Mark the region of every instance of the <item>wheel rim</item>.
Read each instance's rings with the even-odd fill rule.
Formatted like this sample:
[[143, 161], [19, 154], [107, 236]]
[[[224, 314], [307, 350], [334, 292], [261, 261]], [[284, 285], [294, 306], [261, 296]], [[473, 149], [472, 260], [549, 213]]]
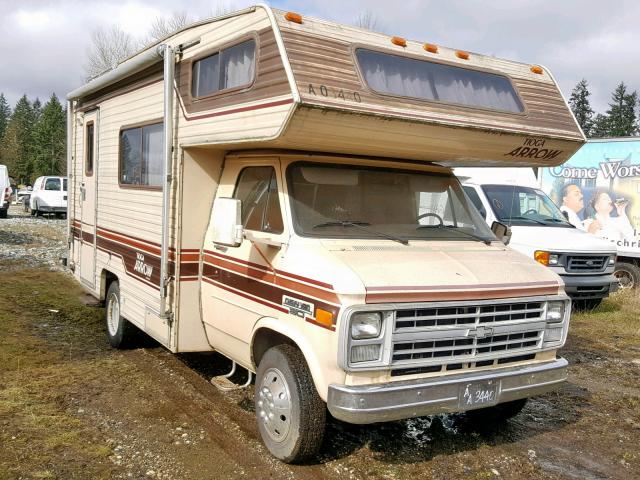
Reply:
[[118, 330], [120, 319], [120, 313], [119, 300], [116, 294], [112, 294], [109, 298], [108, 302], [107, 311], [107, 323], [108, 331], [111, 337], [116, 335]]
[[276, 442], [282, 442], [286, 438], [291, 426], [291, 417], [292, 407], [289, 387], [282, 372], [274, 368], [270, 368], [265, 373], [260, 384], [256, 406], [256, 410], [259, 422], [261, 422], [268, 435]]
[[619, 270], [614, 272], [614, 276], [618, 279], [620, 289], [629, 289], [634, 287], [634, 280], [633, 276], [630, 271], [623, 270]]

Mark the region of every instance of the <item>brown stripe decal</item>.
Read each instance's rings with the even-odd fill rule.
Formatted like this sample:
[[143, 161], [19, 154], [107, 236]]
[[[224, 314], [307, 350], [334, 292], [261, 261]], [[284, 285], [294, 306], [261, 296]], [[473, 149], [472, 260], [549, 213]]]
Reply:
[[208, 114], [198, 115], [190, 117], [187, 116], [181, 102], [180, 104], [182, 108], [183, 115], [186, 120], [189, 121], [204, 119], [214, 117], [255, 110], [272, 107], [289, 104], [293, 103], [293, 98], [275, 101], [254, 105], [215, 112]]
[[[292, 290], [285, 289], [275, 284], [269, 274], [263, 274], [259, 277], [254, 275], [250, 276], [245, 276], [237, 272], [237, 266], [231, 266], [229, 262], [207, 255], [203, 268], [203, 279], [212, 284], [233, 292], [250, 299], [284, 312], [289, 313], [287, 309], [282, 306], [283, 296], [292, 296], [302, 301], [310, 303], [331, 313], [335, 324], [339, 311], [339, 307], [304, 295], [298, 289]], [[314, 318], [308, 318], [309, 323], [318, 324]], [[250, 275], [250, 270], [246, 269], [243, 273]], [[252, 295], [248, 298], [246, 294]]]

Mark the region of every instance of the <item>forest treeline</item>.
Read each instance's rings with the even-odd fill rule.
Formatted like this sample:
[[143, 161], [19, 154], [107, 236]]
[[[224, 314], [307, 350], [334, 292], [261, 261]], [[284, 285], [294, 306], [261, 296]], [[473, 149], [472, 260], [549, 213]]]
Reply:
[[32, 184], [36, 177], [43, 175], [66, 175], [66, 111], [54, 93], [43, 106], [38, 97], [31, 102], [25, 94], [18, 100], [12, 109], [8, 103], [4, 95], [0, 92], [0, 163], [7, 166], [11, 177], [19, 184]]

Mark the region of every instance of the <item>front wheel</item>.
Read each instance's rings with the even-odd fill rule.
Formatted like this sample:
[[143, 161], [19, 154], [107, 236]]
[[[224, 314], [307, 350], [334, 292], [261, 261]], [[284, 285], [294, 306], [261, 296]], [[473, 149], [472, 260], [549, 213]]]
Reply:
[[257, 370], [255, 386], [255, 408], [260, 435], [269, 452], [277, 458], [287, 463], [298, 463], [312, 457], [318, 452], [324, 435], [326, 419], [326, 405], [318, 395], [304, 357], [301, 351], [290, 345], [279, 345], [268, 350], [262, 358]]
[[106, 297], [105, 320], [106, 320], [107, 334], [110, 345], [115, 348], [122, 349], [134, 346], [138, 338], [139, 332], [136, 327], [124, 318], [121, 314], [121, 300], [118, 281], [113, 281], [109, 286]]
[[614, 275], [618, 280], [620, 289], [628, 289], [637, 288], [640, 284], [640, 267], [630, 262], [617, 262], [615, 268]]

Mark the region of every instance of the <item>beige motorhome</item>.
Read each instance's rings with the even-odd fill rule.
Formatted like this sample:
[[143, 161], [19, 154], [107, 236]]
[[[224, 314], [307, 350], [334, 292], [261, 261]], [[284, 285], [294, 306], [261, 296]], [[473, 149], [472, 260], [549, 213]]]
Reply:
[[503, 245], [470, 204], [449, 166], [561, 165], [585, 140], [548, 69], [362, 30], [260, 5], [190, 26], [139, 53], [69, 95], [69, 198], [70, 263], [80, 284], [105, 303], [107, 336], [114, 347], [129, 345], [139, 328], [173, 352], [217, 351], [254, 374], [257, 426], [268, 449], [277, 457], [291, 463], [313, 455], [322, 441], [326, 411], [345, 422], [366, 423], [485, 408], [504, 419], [520, 411], [526, 398], [550, 390], [565, 380], [567, 362], [555, 353], [566, 339], [570, 308], [561, 280], [555, 273]]

